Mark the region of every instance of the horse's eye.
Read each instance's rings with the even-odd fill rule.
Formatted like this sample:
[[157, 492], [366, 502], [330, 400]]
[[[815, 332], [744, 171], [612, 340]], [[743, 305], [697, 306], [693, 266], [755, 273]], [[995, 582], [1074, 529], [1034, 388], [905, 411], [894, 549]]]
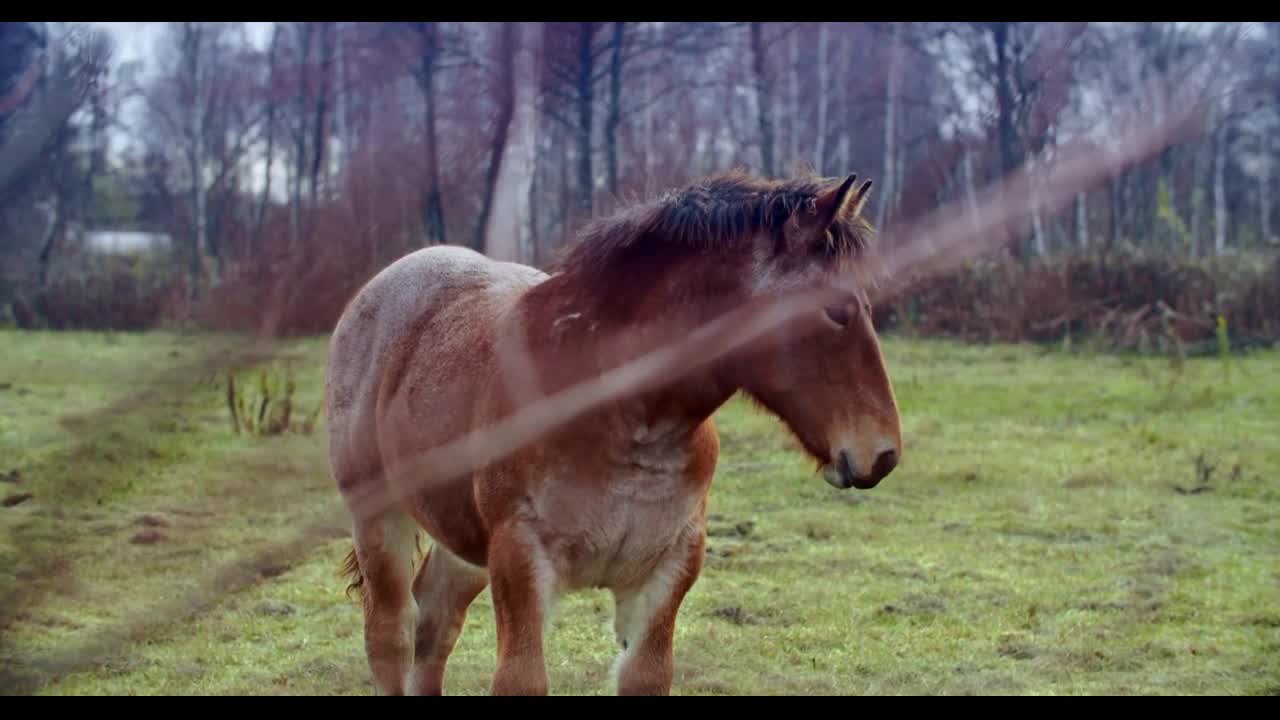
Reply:
[[847, 306], [827, 306], [824, 310], [829, 320], [834, 323], [842, 327], [848, 326], [850, 319], [850, 315]]

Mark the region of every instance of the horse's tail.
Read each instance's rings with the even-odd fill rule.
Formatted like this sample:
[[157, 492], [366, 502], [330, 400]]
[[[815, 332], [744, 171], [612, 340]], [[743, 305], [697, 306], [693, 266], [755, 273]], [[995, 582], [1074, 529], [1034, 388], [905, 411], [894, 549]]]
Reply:
[[363, 589], [364, 579], [354, 547], [353, 546], [346, 556], [339, 574], [342, 577], [349, 578], [349, 583], [346, 589], [346, 594], [349, 598], [353, 590], [363, 595]]
[[[354, 590], [363, 597], [364, 578], [354, 546], [353, 546], [346, 555], [338, 575], [349, 580], [345, 593], [349, 598]], [[415, 566], [420, 562], [424, 562], [429, 554], [429, 548], [425, 553], [422, 546], [422, 534], [416, 534], [417, 556], [415, 560]]]

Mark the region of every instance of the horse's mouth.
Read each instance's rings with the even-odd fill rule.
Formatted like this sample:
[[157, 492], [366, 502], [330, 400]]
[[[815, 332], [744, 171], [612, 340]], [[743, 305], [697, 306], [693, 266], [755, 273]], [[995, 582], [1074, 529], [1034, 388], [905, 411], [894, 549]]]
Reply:
[[836, 489], [845, 490], [852, 488], [866, 490], [874, 488], [883, 476], [879, 474], [861, 475], [855, 473], [848, 452], [843, 450], [838, 453], [835, 461], [826, 465], [823, 469], [823, 476], [827, 483]]

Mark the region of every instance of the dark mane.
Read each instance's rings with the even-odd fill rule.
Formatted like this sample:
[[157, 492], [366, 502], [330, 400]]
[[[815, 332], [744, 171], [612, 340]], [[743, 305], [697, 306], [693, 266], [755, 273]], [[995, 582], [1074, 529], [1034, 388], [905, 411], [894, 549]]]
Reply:
[[[839, 184], [844, 178], [828, 178], [810, 174], [779, 180], [769, 180], [736, 170], [707, 177], [681, 189], [670, 191], [655, 200], [637, 204], [588, 224], [552, 269], [557, 272], [574, 270], [590, 274], [611, 267], [619, 257], [632, 251], [675, 251], [750, 252], [752, 237], [762, 232], [781, 239], [784, 223], [796, 209]], [[828, 252], [844, 257], [857, 257], [867, 248], [873, 232], [871, 224], [857, 213], [839, 218], [830, 226]]]

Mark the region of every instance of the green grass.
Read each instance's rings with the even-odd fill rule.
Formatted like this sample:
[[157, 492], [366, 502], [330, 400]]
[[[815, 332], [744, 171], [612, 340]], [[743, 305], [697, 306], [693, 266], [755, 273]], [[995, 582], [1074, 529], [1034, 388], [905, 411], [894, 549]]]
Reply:
[[[676, 637], [675, 694], [1275, 694], [1280, 685], [1280, 351], [1233, 357], [1229, 379], [1219, 358], [1191, 358], [1176, 372], [1166, 358], [1066, 353], [1029, 346], [976, 346], [892, 338], [884, 343], [905, 422], [904, 464], [873, 492], [836, 492], [819, 479], [774, 419], [735, 399], [719, 414], [723, 451], [711, 499], [711, 535], [705, 572], [685, 602]], [[0, 476], [17, 469], [20, 483], [0, 482], [0, 497], [31, 493], [31, 499], [0, 511], [0, 677], [16, 691], [46, 694], [370, 694], [358, 611], [335, 572], [348, 545], [326, 464], [323, 432], [262, 437], [232, 434], [218, 369], [193, 363], [213, 348], [234, 351], [241, 338], [202, 335], [0, 332]], [[553, 694], [607, 694], [614, 652], [609, 596], [602, 591], [562, 599], [546, 647]], [[496, 655], [491, 604], [487, 590], [474, 604], [445, 682], [448, 693], [486, 693]], [[316, 338], [268, 347], [277, 362], [293, 358], [304, 412], [320, 400], [324, 340]], [[306, 522], [322, 530], [299, 537]]]

